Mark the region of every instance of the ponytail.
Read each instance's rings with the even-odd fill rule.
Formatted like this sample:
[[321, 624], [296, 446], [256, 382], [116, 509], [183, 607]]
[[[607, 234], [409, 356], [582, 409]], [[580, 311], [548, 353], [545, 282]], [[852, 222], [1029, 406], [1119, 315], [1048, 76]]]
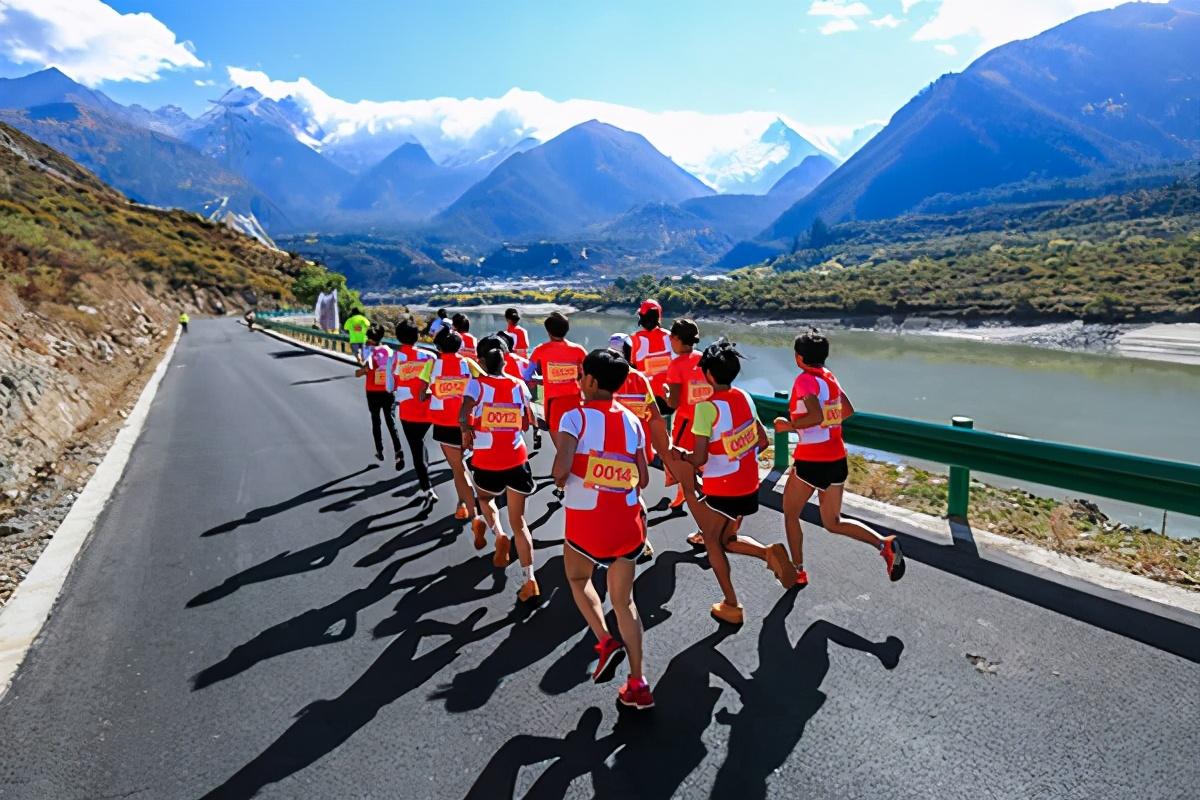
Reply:
[[476, 354], [488, 375], [497, 376], [502, 374], [505, 366], [505, 355], [509, 350], [506, 340], [497, 335], [484, 336], [477, 344]]

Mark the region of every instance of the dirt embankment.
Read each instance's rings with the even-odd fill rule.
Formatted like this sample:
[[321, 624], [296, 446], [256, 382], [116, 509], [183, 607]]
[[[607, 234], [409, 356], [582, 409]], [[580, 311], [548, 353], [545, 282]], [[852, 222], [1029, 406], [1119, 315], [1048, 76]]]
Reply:
[[211, 289], [185, 290], [181, 297], [159, 298], [137, 282], [89, 285], [90, 297], [96, 298], [96, 306], [28, 305], [0, 282], [0, 605], [4, 604], [40, 554], [77, 495], [103, 457], [127, 413], [174, 334], [181, 309], [196, 315], [238, 310], [245, 301], [240, 296], [226, 297]]

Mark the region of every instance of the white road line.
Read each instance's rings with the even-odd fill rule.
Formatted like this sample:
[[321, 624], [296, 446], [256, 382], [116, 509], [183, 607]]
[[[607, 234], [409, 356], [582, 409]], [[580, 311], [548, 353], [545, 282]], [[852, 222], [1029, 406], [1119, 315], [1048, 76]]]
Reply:
[[6, 693], [17, 670], [41, 631], [52, 610], [76, 558], [124, 473], [133, 448], [143, 429], [152, 402], [173, 356], [181, 332], [177, 327], [175, 336], [105, 456], [61, 523], [50, 542], [0, 613], [0, 699]]

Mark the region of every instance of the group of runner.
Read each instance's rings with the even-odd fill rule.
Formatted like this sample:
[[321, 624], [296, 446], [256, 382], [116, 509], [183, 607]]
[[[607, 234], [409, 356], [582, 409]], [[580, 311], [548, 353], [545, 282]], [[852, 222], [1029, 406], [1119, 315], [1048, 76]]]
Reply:
[[[518, 309], [506, 309], [506, 329], [475, 339], [467, 316], [441, 311], [424, 333], [433, 337], [435, 352], [416, 346], [422, 332], [410, 317], [395, 325], [396, 349], [384, 344], [386, 331], [356, 312], [346, 321], [365, 382], [377, 460], [384, 460], [383, 426], [389, 432], [397, 471], [407, 467], [395, 421], [398, 417], [426, 508], [438, 500], [429, 476], [426, 433], [438, 444], [451, 471], [456, 499], [455, 518], [470, 526], [476, 550], [485, 550], [491, 537], [495, 567], [507, 568], [514, 548], [523, 574], [517, 602], [535, 603], [541, 594], [534, 571], [533, 540], [525, 516], [526, 499], [537, 490], [524, 434], [532, 430], [534, 450], [542, 445], [532, 389], [541, 386], [542, 419], [556, 453], [550, 475], [556, 500], [565, 509], [563, 559], [572, 595], [597, 642], [593, 681], [609, 681], [623, 658], [629, 658], [629, 676], [617, 693], [620, 704], [644, 710], [655, 702], [642, 665], [642, 628], [632, 591], [636, 564], [653, 558], [641, 494], [648, 484], [652, 462], [662, 466], [667, 485], [677, 485], [673, 508], [686, 505], [698, 527], [686, 541], [707, 554], [722, 596], [709, 610], [715, 619], [739, 626], [745, 619], [730, 572], [729, 553], [761, 560], [785, 589], [807, 586], [800, 513], [815, 491], [819, 495], [820, 518], [825, 529], [875, 546], [892, 581], [901, 579], [905, 566], [898, 542], [840, 514], [848, 470], [841, 426], [854, 409], [826, 364], [830, 342], [814, 329], [795, 337], [794, 348], [798, 374], [792, 386], [788, 416], [773, 420], [775, 432], [794, 432], [798, 438], [783, 497], [786, 543], [763, 544], [740, 532], [743, 519], [759, 510], [759, 455], [771, 442], [749, 395], [735, 385], [744, 356], [724, 338], [698, 351], [701, 330], [693, 320], [681, 319], [664, 329], [660, 304], [651, 298], [638, 307], [638, 328], [631, 334], [613, 333], [608, 347], [589, 351], [568, 339], [570, 320], [558, 311], [544, 319], [547, 340], [532, 349]], [[608, 629], [601, 600], [591, 580], [596, 567], [603, 568], [620, 638]], [[502, 519], [498, 499], [503, 498], [507, 513]]]

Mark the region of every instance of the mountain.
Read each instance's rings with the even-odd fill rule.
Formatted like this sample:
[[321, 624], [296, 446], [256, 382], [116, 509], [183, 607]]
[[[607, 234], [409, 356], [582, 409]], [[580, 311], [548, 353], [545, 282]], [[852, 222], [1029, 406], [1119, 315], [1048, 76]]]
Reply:
[[479, 178], [477, 171], [464, 168], [452, 169], [435, 164], [421, 144], [413, 142], [401, 145], [383, 160], [361, 176], [341, 199], [339, 206], [340, 210], [362, 212], [364, 216], [399, 221], [409, 221], [425, 219], [446, 208]]
[[945, 75], [899, 110], [887, 126], [809, 195], [783, 214], [754, 240], [741, 244], [721, 261], [726, 267], [751, 263], [787, 250], [818, 216], [828, 223], [849, 219], [879, 219], [902, 214], [934, 195], [955, 195], [1027, 180], [1073, 178], [1100, 170], [1200, 157], [1200, 5], [1194, 0], [1177, 0], [1167, 5], [1136, 3], [1080, 16], [1028, 40], [1010, 43], [985, 54], [960, 74]]
[[280, 104], [265, 98], [253, 88], [227, 92], [211, 109], [193, 122], [183, 133], [185, 141], [225, 169], [242, 177], [261, 190], [285, 212], [294, 226], [314, 225], [335, 206], [354, 180], [350, 174], [301, 141], [304, 136], [315, 142], [322, 132], [313, 128], [292, 104]]
[[78, 84], [56, 68], [51, 67], [19, 78], [0, 78], [0, 108], [25, 108], [55, 104], [71, 104], [98, 109], [117, 116], [124, 116], [125, 108], [102, 93]]
[[712, 190], [660, 153], [643, 137], [594, 120], [577, 125], [544, 144], [509, 157], [434, 220], [441, 231], [467, 237], [495, 240], [572, 234], [607, 221], [630, 208], [650, 202], [676, 203], [690, 198], [714, 194]]
[[836, 166], [826, 155], [811, 155], [804, 158], [801, 163], [791, 169], [772, 185], [767, 195], [788, 198], [793, 203], [807, 195], [835, 170]]
[[747, 194], [764, 194], [784, 175], [808, 157], [824, 154], [778, 117], [757, 140], [711, 160], [699, 176], [722, 193]]

